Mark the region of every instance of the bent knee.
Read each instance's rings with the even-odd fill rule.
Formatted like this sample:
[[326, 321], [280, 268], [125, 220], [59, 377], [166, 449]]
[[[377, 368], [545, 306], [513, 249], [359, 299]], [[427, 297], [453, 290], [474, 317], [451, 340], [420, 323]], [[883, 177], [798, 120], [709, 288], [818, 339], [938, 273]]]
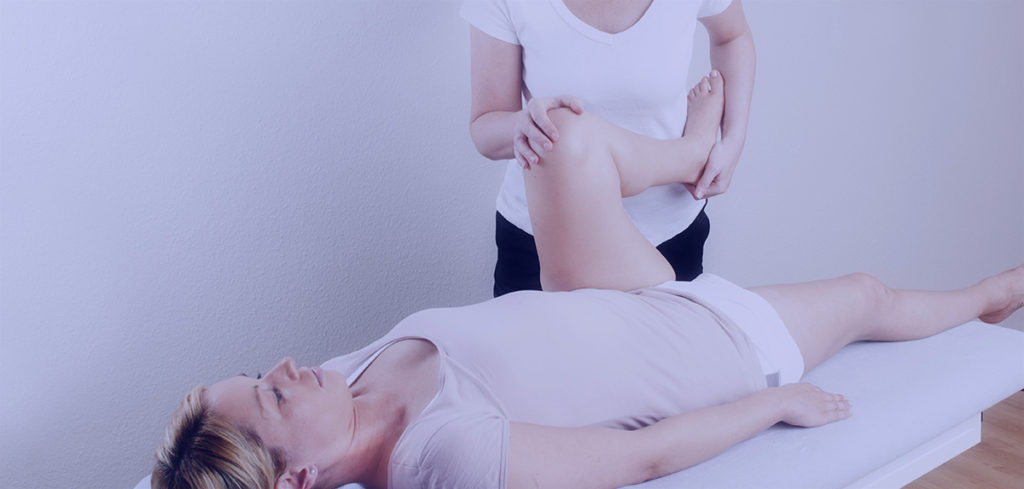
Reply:
[[558, 139], [554, 144], [552, 150], [544, 153], [540, 158], [546, 162], [567, 165], [583, 165], [590, 161], [590, 154], [595, 148], [594, 116], [586, 112], [578, 114], [567, 108], [552, 109], [548, 114], [558, 131]]
[[567, 137], [572, 138], [582, 136], [585, 131], [584, 127], [587, 123], [592, 114], [586, 112], [579, 114], [568, 108], [561, 107], [550, 110], [547, 114], [558, 130], [560, 137], [559, 142]]

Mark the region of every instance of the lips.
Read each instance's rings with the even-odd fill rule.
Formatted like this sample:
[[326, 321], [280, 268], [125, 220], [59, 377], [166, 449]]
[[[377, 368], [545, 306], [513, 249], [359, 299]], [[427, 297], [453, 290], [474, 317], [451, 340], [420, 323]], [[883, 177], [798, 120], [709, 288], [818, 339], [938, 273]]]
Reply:
[[323, 387], [323, 374], [322, 370], [318, 367], [313, 367], [309, 369], [312, 372], [320, 387]]

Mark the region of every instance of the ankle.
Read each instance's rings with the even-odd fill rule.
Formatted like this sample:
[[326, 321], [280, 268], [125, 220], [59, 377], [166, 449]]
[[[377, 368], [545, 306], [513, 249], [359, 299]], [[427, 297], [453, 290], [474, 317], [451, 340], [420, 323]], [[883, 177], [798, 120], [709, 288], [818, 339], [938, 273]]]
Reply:
[[677, 170], [674, 183], [682, 183], [695, 184], [699, 181], [709, 157], [711, 146], [706, 145], [706, 141], [702, 140], [696, 135], [688, 135], [678, 139], [672, 140], [674, 154], [679, 155], [676, 163], [673, 167]]

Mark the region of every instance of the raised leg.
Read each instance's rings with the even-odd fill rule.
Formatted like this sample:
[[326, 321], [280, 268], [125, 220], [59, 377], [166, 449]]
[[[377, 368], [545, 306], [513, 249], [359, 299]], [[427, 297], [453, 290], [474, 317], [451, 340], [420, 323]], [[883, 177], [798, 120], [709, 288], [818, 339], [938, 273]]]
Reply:
[[749, 289], [765, 298], [776, 310], [794, 338], [804, 357], [805, 370], [810, 370], [847, 344], [857, 341], [897, 341], [925, 338], [976, 318], [992, 323], [1001, 321], [1024, 305], [1024, 266], [985, 279], [973, 286], [953, 291], [931, 291], [890, 289], [877, 279], [866, 274], [854, 274], [834, 279], [796, 284], [757, 287]]
[[724, 100], [721, 77], [703, 80], [692, 92], [686, 134], [680, 139], [658, 140], [628, 131], [587, 112], [578, 115], [565, 108], [552, 111], [550, 116], [559, 129], [560, 138], [553, 150], [543, 155], [540, 163], [524, 171], [527, 199], [541, 266], [541, 282], [544, 290], [571, 290], [579, 288], [595, 288], [628, 290], [657, 284], [675, 278], [671, 266], [649, 241], [643, 237], [630, 220], [622, 204], [622, 197], [634, 195], [653, 185], [697, 182], [714, 142]]

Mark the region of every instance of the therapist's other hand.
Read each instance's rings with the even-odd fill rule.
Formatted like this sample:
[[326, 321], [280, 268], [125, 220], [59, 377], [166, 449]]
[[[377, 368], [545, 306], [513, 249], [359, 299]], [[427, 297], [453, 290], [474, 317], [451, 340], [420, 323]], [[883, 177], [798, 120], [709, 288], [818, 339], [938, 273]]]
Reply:
[[542, 154], [552, 149], [559, 137], [557, 129], [548, 116], [548, 111], [565, 106], [578, 114], [583, 113], [583, 103], [578, 97], [566, 95], [555, 97], [539, 97], [530, 99], [524, 109], [518, 112], [516, 122], [514, 126], [514, 150], [515, 158], [524, 169], [529, 169], [532, 164], [538, 163]]
[[696, 185], [686, 185], [696, 199], [703, 199], [724, 193], [729, 186], [742, 151], [742, 145], [725, 139], [717, 142], [711, 151], [701, 177]]
[[791, 425], [805, 427], [813, 427], [848, 418], [851, 414], [851, 404], [843, 395], [826, 392], [811, 383], [794, 383], [782, 386], [776, 391], [781, 397], [781, 406], [783, 413], [781, 421]]

